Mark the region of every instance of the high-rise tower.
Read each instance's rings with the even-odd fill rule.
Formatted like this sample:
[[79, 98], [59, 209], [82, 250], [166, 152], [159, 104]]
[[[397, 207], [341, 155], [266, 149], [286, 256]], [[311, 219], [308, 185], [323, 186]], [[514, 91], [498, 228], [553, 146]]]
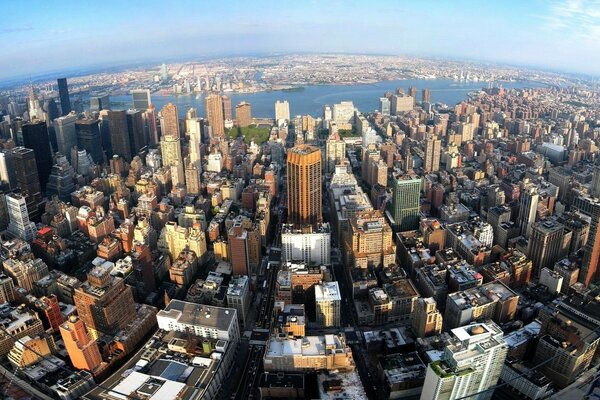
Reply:
[[393, 179], [391, 211], [391, 215], [394, 221], [393, 228], [398, 231], [408, 231], [418, 229], [419, 223], [420, 198], [421, 188], [421, 178], [415, 175], [407, 174], [406, 175], [396, 176]]
[[288, 212], [289, 222], [297, 224], [314, 224], [323, 222], [322, 209], [322, 187], [321, 176], [322, 172], [321, 159], [321, 150], [317, 147], [306, 145], [299, 145], [289, 150], [287, 157], [287, 180]]
[[32, 149], [34, 153], [38, 171], [39, 180], [42, 192], [44, 192], [50, 174], [50, 170], [53, 164], [48, 130], [45, 122], [39, 121], [28, 123], [22, 126], [23, 141], [24, 147]]
[[125, 110], [120, 110], [116, 111], [110, 110], [106, 113], [108, 113], [109, 126], [112, 149], [112, 156], [117, 155], [122, 157], [129, 162], [132, 158], [131, 149], [127, 124], [127, 114]]
[[161, 117], [161, 127], [163, 136], [169, 136], [177, 138], [180, 138], [179, 119], [177, 106], [171, 103], [167, 103], [160, 111]]
[[206, 97], [206, 115], [214, 137], [222, 137], [224, 134], [224, 124], [223, 105], [221, 96], [217, 94], [211, 94]]
[[61, 111], [63, 116], [69, 114], [72, 110], [69, 96], [67, 80], [66, 78], [60, 78], [57, 80], [59, 93], [61, 107]]

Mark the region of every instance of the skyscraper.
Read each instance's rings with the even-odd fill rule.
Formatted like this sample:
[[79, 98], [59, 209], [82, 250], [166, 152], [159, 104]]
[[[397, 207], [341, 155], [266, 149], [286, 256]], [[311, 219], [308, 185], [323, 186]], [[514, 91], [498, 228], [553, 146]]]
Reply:
[[520, 203], [519, 208], [518, 221], [520, 224], [520, 234], [529, 237], [531, 234], [532, 226], [536, 219], [539, 196], [536, 185], [531, 182], [527, 179], [521, 184], [521, 190], [519, 202]]
[[277, 100], [275, 103], [275, 118], [276, 122], [280, 120], [290, 120], [290, 113], [289, 104], [287, 100], [281, 101]]
[[252, 122], [251, 107], [250, 103], [242, 102], [236, 106], [236, 122], [239, 127], [248, 127]]
[[391, 211], [391, 215], [394, 222], [393, 226], [394, 230], [402, 232], [418, 229], [419, 222], [421, 183], [421, 178], [415, 175], [409, 174], [394, 176], [393, 181]]
[[5, 196], [9, 218], [8, 232], [16, 237], [29, 242], [36, 236], [36, 228], [34, 223], [30, 221], [25, 198], [19, 194], [15, 193], [9, 193]]
[[126, 161], [130, 161], [132, 158], [127, 122], [127, 114], [125, 110], [114, 111], [110, 110], [108, 112], [109, 126], [112, 149], [112, 156], [117, 155], [123, 157]]
[[30, 219], [34, 219], [38, 214], [38, 205], [42, 199], [41, 189], [36, 160], [33, 150], [22, 147], [17, 147], [12, 150], [12, 157], [17, 186], [20, 188], [22, 193], [25, 196]]
[[144, 129], [143, 113], [139, 110], [128, 110], [126, 116], [127, 114], [127, 124], [128, 130], [129, 140], [131, 147], [131, 154], [136, 155], [141, 149], [147, 145], [146, 141], [146, 137]]
[[60, 78], [57, 80], [59, 93], [61, 107], [61, 111], [63, 116], [68, 114], [72, 111], [71, 104], [69, 96], [67, 80], [66, 78]]
[[426, 88], [422, 90], [422, 102], [425, 102], [430, 103], [431, 101], [431, 96], [430, 89]]
[[68, 114], [54, 120], [54, 125], [57, 143], [58, 151], [59, 152], [64, 155], [70, 160], [72, 147], [77, 145], [77, 134], [75, 124], [77, 118], [75, 114]]
[[222, 99], [223, 119], [226, 121], [233, 122], [232, 105], [230, 96], [224, 95], [220, 98]]
[[133, 103], [133, 109], [138, 110], [144, 111], [148, 109], [151, 103], [150, 90], [146, 89], [136, 89], [131, 91]]
[[434, 172], [439, 170], [440, 161], [441, 157], [441, 140], [434, 136], [429, 136], [425, 141], [425, 151], [424, 168], [423, 166], [425, 172]]
[[600, 200], [587, 196], [581, 195], [574, 198], [573, 207], [591, 218], [589, 233], [588, 239], [584, 248], [584, 252], [583, 259], [579, 276], [579, 281], [584, 283], [586, 287], [593, 281], [597, 279], [598, 267], [600, 260], [600, 232], [598, 232], [598, 227], [600, 223]]
[[[539, 276], [540, 272], [544, 267], [548, 268], [552, 268], [555, 263], [568, 254], [568, 243], [564, 242], [565, 231], [564, 226], [553, 219], [548, 218], [533, 224], [528, 244], [528, 257], [532, 260], [534, 271], [534, 276]], [[572, 236], [569, 233], [569, 238]]]
[[96, 164], [101, 164], [103, 161], [102, 142], [100, 133], [99, 122], [98, 120], [88, 119], [84, 119], [75, 121], [75, 125], [77, 136], [77, 145], [80, 150], [84, 149], [89, 153]]
[[484, 392], [498, 382], [508, 351], [501, 328], [492, 321], [481, 323], [475, 323], [462, 327], [452, 329], [450, 342], [446, 345], [442, 358], [428, 365], [420, 400], [432, 400], [443, 399], [450, 400], [467, 397], [479, 393], [475, 398], [479, 400], [492, 398], [493, 391]]
[[162, 158], [162, 162], [164, 166], [179, 166], [182, 162], [182, 158], [180, 141], [178, 137], [170, 136], [163, 136], [160, 143]]
[[206, 113], [207, 119], [212, 131], [212, 135], [216, 137], [222, 137], [224, 134], [224, 126], [223, 105], [221, 96], [217, 94], [210, 94], [205, 98], [206, 104]]
[[287, 180], [288, 212], [289, 222], [297, 224], [314, 224], [323, 222], [322, 209], [321, 152], [318, 147], [307, 145], [299, 145], [289, 150], [287, 158]]
[[316, 323], [323, 327], [333, 327], [340, 326], [340, 314], [341, 296], [337, 280], [332, 282], [323, 282], [315, 286]]
[[391, 105], [389, 98], [383, 97], [381, 98], [380, 99], [380, 110], [381, 114], [385, 116], [389, 116], [390, 115]]
[[72, 363], [75, 368], [95, 372], [102, 365], [102, 358], [96, 341], [91, 338], [86, 330], [85, 323], [79, 318], [73, 315], [67, 321], [60, 325], [59, 329], [67, 352], [70, 358]]
[[47, 127], [45, 122], [39, 121], [35, 122], [27, 123], [22, 126], [23, 141], [24, 147], [28, 148], [33, 150], [35, 157], [41, 189], [44, 193], [49, 176], [51, 168], [53, 164]]
[[179, 119], [177, 106], [171, 103], [167, 103], [160, 111], [161, 119], [161, 127], [163, 136], [169, 136], [177, 138], [180, 138]]

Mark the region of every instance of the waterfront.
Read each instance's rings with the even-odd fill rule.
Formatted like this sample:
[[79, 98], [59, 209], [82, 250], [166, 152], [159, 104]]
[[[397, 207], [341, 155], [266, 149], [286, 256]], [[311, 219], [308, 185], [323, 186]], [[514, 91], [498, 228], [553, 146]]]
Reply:
[[[274, 104], [276, 100], [286, 100], [290, 103], [290, 115], [311, 115], [317, 117], [322, 116], [322, 105], [338, 103], [345, 100], [351, 100], [358, 109], [363, 112], [370, 112], [379, 108], [379, 98], [383, 96], [386, 91], [393, 91], [397, 88], [403, 88], [406, 92], [411, 85], [418, 89], [417, 101], [421, 100], [421, 89], [430, 88], [432, 102], [453, 105], [467, 98], [467, 94], [487, 86], [488, 82], [458, 82], [446, 79], [427, 80], [423, 79], [387, 81], [370, 84], [342, 85], [320, 85], [304, 86], [302, 90], [294, 91], [281, 90], [252, 93], [226, 93], [231, 97], [233, 108], [242, 101], [249, 102], [252, 106], [252, 116], [257, 117], [274, 118]], [[166, 103], [171, 102], [177, 105], [181, 116], [185, 116], [186, 111], [191, 107], [196, 108], [200, 117], [205, 115], [204, 96], [198, 99], [195, 95], [161, 95], [153, 92], [152, 101], [159, 111]], [[132, 104], [131, 95], [110, 96], [113, 109], [130, 108]], [[535, 82], [503, 82], [497, 85], [507, 88], [540, 87], [546, 85]]]

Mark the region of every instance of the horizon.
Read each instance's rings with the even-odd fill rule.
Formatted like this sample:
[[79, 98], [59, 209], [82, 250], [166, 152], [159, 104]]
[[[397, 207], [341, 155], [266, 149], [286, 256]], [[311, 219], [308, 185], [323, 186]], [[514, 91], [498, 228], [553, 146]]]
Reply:
[[[273, 1], [260, 1], [249, 4], [233, 1], [223, 5], [215, 2], [197, 3], [184, 0], [168, 5], [172, 13], [158, 13], [164, 4], [153, 0], [138, 4], [107, 1], [100, 7], [63, 2], [49, 3], [35, 1], [25, 11], [17, 4], [5, 4], [5, 13], [13, 17], [0, 31], [5, 43], [4, 56], [0, 63], [0, 83], [13, 82], [45, 74], [63, 74], [70, 71], [159, 63], [169, 60], [185, 60], [225, 58], [244, 56], [264, 57], [273, 54], [355, 54], [434, 58], [512, 66], [571, 74], [598, 76], [600, 59], [600, 42], [595, 40], [600, 32], [600, 0], [531, 1], [524, 4], [511, 0], [500, 4], [483, 4], [470, 0], [448, 3], [388, 4], [382, 2], [368, 3], [362, 1], [291, 4], [279, 5]], [[47, 24], [32, 24], [32, 21], [52, 21]]]

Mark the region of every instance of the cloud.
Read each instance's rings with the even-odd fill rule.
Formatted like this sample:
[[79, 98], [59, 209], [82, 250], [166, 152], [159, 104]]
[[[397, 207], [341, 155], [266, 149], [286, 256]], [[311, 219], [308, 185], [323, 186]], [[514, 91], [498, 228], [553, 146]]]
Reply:
[[548, 14], [540, 17], [544, 22], [544, 29], [564, 35], [568, 35], [570, 38], [596, 42], [600, 36], [600, 0], [561, 0], [550, 3]]
[[24, 25], [26, 26], [16, 27], [8, 27], [0, 28], [0, 35], [13, 33], [20, 32], [30, 31], [34, 29], [33, 26], [29, 25]]

